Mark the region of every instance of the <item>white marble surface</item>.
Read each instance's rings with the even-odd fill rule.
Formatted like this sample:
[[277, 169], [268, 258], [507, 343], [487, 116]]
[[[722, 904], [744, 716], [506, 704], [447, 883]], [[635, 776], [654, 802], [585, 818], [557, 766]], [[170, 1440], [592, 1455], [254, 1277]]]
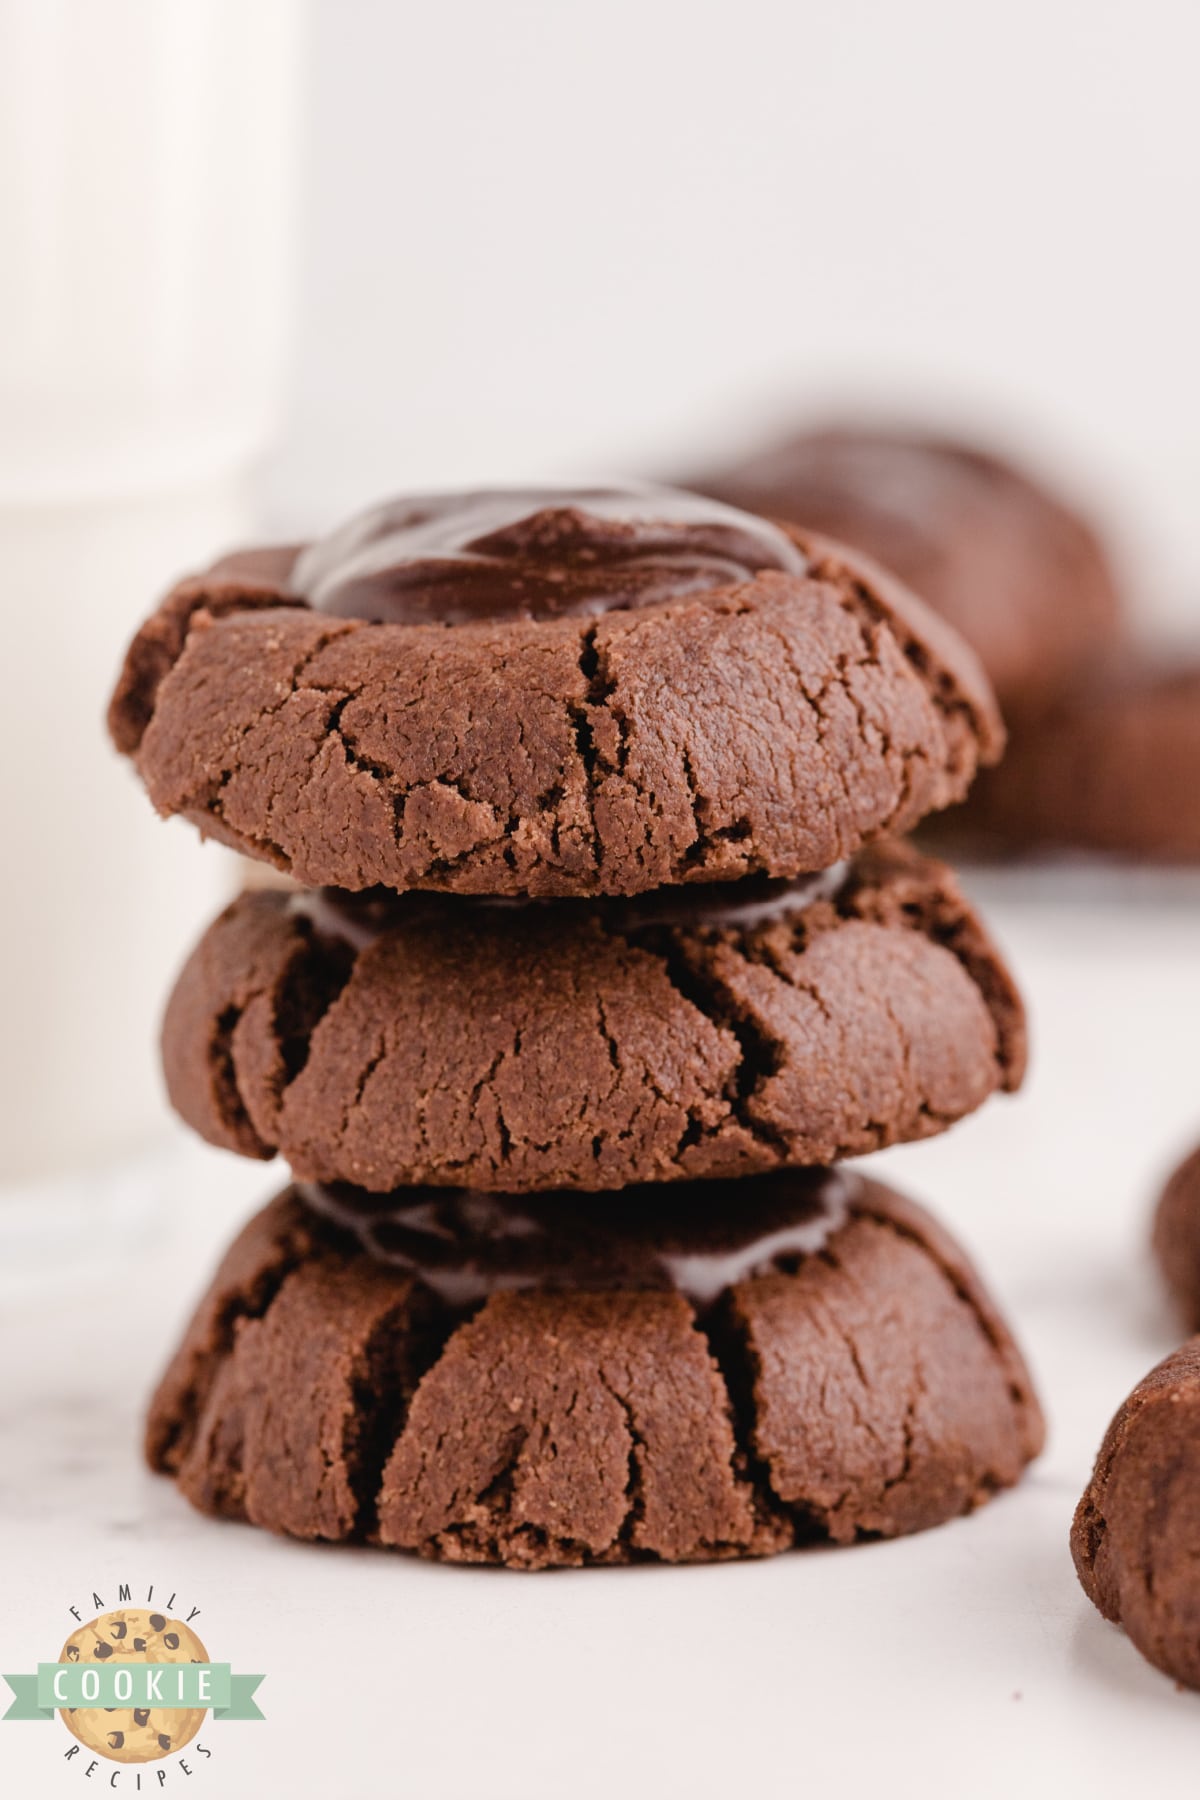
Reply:
[[[1030, 995], [1037, 1054], [1026, 1094], [997, 1102], [945, 1139], [876, 1159], [901, 1185], [936, 1204], [973, 1249], [1016, 1320], [1038, 1375], [1052, 1426], [1049, 1450], [1024, 1485], [971, 1519], [908, 1541], [739, 1566], [526, 1576], [442, 1569], [392, 1556], [303, 1547], [197, 1517], [138, 1461], [139, 1410], [155, 1373], [225, 1237], [272, 1186], [272, 1173], [177, 1141], [156, 1163], [93, 1182], [84, 1195], [1, 1215], [0, 1334], [0, 1670], [51, 1660], [94, 1589], [111, 1604], [119, 1581], [179, 1594], [214, 1658], [265, 1674], [262, 1724], [209, 1723], [189, 1779], [168, 1759], [166, 1791], [227, 1799], [388, 1794], [431, 1800], [607, 1800], [610, 1796], [768, 1794], [1003, 1796], [1086, 1791], [1097, 1800], [1152, 1788], [1157, 1800], [1194, 1794], [1200, 1702], [1152, 1671], [1083, 1601], [1066, 1550], [1069, 1519], [1106, 1420], [1124, 1393], [1173, 1340], [1144, 1250], [1147, 1212], [1161, 1174], [1200, 1132], [1200, 892], [1193, 883], [1129, 896], [1117, 884], [1049, 883], [1026, 895], [1009, 877], [978, 882]], [[0, 1793], [15, 1799], [107, 1789], [110, 1764], [86, 1778], [59, 1723], [0, 1725]], [[302, 1658], [335, 1655], [344, 1672], [322, 1699], [301, 1681]]]

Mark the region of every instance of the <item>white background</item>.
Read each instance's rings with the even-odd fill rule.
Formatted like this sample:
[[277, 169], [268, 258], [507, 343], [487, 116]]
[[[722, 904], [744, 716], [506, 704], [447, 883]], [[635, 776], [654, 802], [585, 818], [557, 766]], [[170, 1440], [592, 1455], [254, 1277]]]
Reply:
[[1200, 9], [1185, 0], [1011, 0], [999, 7], [944, 0], [630, 0], [398, 5], [392, 0], [318, 0], [313, 24], [297, 365], [288, 433], [270, 490], [275, 515], [304, 530], [395, 486], [573, 468], [685, 468], [807, 408], [845, 401], [984, 425], [1094, 494], [1127, 549], [1139, 588], [1200, 609], [1200, 362], [1200, 133], [1195, 96]]

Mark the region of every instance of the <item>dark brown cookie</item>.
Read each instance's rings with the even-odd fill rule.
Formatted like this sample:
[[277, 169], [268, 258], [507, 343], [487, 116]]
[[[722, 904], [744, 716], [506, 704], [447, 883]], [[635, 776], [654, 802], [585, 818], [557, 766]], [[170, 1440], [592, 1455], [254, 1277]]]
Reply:
[[792, 884], [753, 881], [608, 902], [492, 902], [445, 896], [242, 895], [209, 929], [183, 971], [167, 1009], [162, 1043], [168, 1090], [178, 1112], [209, 1142], [263, 1158], [279, 1150], [301, 1176], [385, 1190], [416, 1182], [510, 1189], [593, 1188], [817, 1163], [936, 1133], [1022, 1077], [1025, 1050], [1022, 1006], [1004, 964], [947, 869], [898, 844], [873, 848], [831, 878]]
[[964, 796], [978, 764], [995, 760], [1004, 738], [990, 690], [970, 650], [888, 576], [837, 548], [688, 495], [645, 491], [487, 494], [393, 503], [304, 552], [248, 553], [176, 588], [133, 641], [110, 710], [115, 742], [134, 758], [156, 806], [312, 885], [571, 895], [642, 892], [665, 884], [816, 871]]
[[1005, 705], [1056, 685], [1119, 635], [1121, 606], [1113, 574], [1098, 538], [1086, 523], [1043, 486], [1009, 463], [976, 449], [918, 431], [844, 428], [809, 431], [694, 484], [738, 507], [794, 522], [860, 548], [888, 568], [958, 629], [978, 653]]
[[1157, 665], [1134, 655], [1079, 681], [1039, 708], [1009, 712], [1010, 743], [1003, 765], [980, 779], [966, 806], [946, 816], [941, 828], [958, 843], [976, 843], [983, 851], [1080, 850], [1166, 863], [1200, 862], [1200, 662]]
[[1071, 1536], [1072, 1555], [1083, 1589], [1105, 1618], [1122, 1625], [1135, 1647], [1154, 1665], [1189, 1687], [1200, 1688], [1200, 1338], [1192, 1338], [1143, 1378], [1116, 1413], [1104, 1438], [1090, 1482], [1076, 1511]]
[[1153, 1229], [1154, 1252], [1168, 1287], [1189, 1330], [1200, 1331], [1200, 1151], [1199, 1147], [1175, 1171], [1165, 1186], [1156, 1211]]
[[1043, 1442], [1041, 1416], [1019, 1350], [961, 1252], [920, 1208], [851, 1173], [811, 1171], [620, 1197], [560, 1195], [532, 1203], [441, 1190], [372, 1197], [350, 1191], [288, 1190], [250, 1224], [224, 1260], [151, 1404], [146, 1453], [199, 1508], [304, 1537], [371, 1541], [445, 1559], [531, 1568], [654, 1559], [677, 1561], [760, 1554], [815, 1540], [841, 1542], [920, 1530], [968, 1511], [1016, 1479]]

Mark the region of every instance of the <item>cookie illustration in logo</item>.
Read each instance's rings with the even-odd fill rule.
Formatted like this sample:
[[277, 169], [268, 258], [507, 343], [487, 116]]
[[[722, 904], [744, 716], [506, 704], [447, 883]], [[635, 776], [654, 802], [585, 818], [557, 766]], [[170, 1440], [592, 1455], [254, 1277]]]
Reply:
[[[104, 1614], [75, 1631], [62, 1647], [59, 1662], [207, 1663], [208, 1655], [203, 1643], [186, 1625], [154, 1610], [125, 1609]], [[207, 1709], [79, 1707], [60, 1711], [65, 1725], [87, 1748], [111, 1760], [126, 1763], [154, 1761], [186, 1746], [200, 1729]]]

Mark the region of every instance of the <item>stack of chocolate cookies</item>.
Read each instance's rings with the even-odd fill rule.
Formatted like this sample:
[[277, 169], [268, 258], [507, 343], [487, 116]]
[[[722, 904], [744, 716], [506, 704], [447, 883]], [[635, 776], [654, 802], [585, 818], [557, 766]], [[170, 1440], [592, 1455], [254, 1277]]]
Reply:
[[158, 806], [304, 883], [245, 893], [213, 924], [185, 967], [165, 1015], [163, 1058], [175, 1107], [210, 1143], [291, 1163], [293, 1182], [230, 1248], [152, 1402], [147, 1452], [198, 1507], [304, 1537], [371, 1541], [444, 1558], [525, 1566], [727, 1557], [920, 1529], [964, 1512], [1016, 1478], [1041, 1445], [1041, 1418], [1019, 1350], [963, 1254], [924, 1211], [840, 1161], [945, 1129], [1023, 1074], [1023, 1011], [1006, 968], [950, 874], [897, 840], [927, 813], [957, 801], [1003, 740], [994, 700], [973, 656], [943, 622], [867, 561], [810, 536], [671, 490], [495, 491], [395, 501], [310, 547], [235, 555], [172, 592], [133, 641], [112, 705], [111, 728]]

